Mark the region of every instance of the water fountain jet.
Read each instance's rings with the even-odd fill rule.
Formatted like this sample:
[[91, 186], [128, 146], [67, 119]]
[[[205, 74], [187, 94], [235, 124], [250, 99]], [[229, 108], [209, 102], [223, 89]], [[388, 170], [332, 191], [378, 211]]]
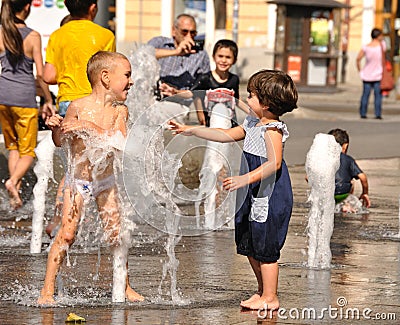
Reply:
[[[200, 172], [200, 185], [198, 191], [198, 197], [195, 203], [196, 219], [197, 226], [200, 227], [200, 203], [204, 199], [204, 228], [212, 230], [218, 229], [225, 221], [220, 222], [225, 216], [230, 228], [233, 228], [233, 221], [235, 202], [235, 197], [234, 193], [226, 198], [226, 193], [222, 187], [222, 179], [229, 177], [230, 166], [228, 159], [233, 146], [229, 143], [221, 143], [213, 141], [207, 141], [203, 163]], [[216, 128], [227, 129], [231, 128], [231, 111], [224, 103], [219, 103], [214, 106], [210, 116], [210, 128]], [[228, 199], [224, 203], [224, 209], [216, 209], [224, 199]]]
[[38, 138], [38, 145], [35, 150], [35, 153], [37, 157], [37, 161], [33, 169], [33, 170], [37, 177], [37, 181], [33, 189], [34, 198], [33, 202], [32, 231], [30, 247], [30, 252], [33, 254], [39, 254], [41, 251], [43, 227], [45, 211], [46, 192], [47, 192], [49, 178], [53, 178], [53, 159], [55, 150], [55, 146], [52, 139], [51, 131], [40, 131]]
[[311, 204], [310, 210], [308, 216], [307, 236], [308, 238], [308, 256], [307, 267], [314, 268], [329, 269], [331, 266], [331, 258], [330, 241], [333, 230], [335, 202], [334, 198], [335, 184], [335, 174], [339, 167], [340, 163], [340, 156], [341, 148], [332, 135], [319, 133], [315, 137], [312, 145], [307, 154], [306, 163], [306, 170], [308, 182], [311, 188], [308, 200]]

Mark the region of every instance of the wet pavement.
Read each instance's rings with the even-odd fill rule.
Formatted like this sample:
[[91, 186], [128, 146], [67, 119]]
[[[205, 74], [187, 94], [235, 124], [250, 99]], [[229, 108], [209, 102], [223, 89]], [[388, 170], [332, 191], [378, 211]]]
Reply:
[[[285, 149], [293, 186], [295, 205], [280, 263], [279, 296], [282, 310], [271, 317], [262, 313], [242, 311], [238, 302], [256, 292], [256, 282], [246, 258], [235, 253], [233, 230], [214, 231], [201, 236], [183, 237], [174, 249], [179, 263], [177, 274], [180, 302], [174, 305], [169, 294], [169, 280], [168, 275], [160, 287], [164, 263], [168, 260], [165, 249], [166, 236], [138, 220], [129, 257], [129, 271], [132, 286], [147, 299], [142, 303], [111, 304], [112, 260], [109, 249], [92, 247], [73, 246], [62, 272], [63, 295], [56, 308], [40, 308], [35, 304], [44, 278], [49, 240], [43, 235], [43, 253], [33, 255], [29, 253], [32, 206], [30, 200], [17, 216], [6, 211], [4, 185], [0, 190], [0, 324], [63, 324], [69, 312], [73, 312], [87, 319], [87, 324], [256, 324], [398, 324], [400, 317], [400, 251], [399, 226], [400, 162], [397, 112], [380, 123], [372, 120], [360, 122], [352, 112], [344, 112], [340, 117], [328, 118], [333, 112], [323, 112], [311, 109], [286, 117], [292, 137]], [[369, 215], [337, 215], [331, 243], [332, 265], [331, 270], [312, 270], [305, 267], [307, 248], [306, 232], [308, 208], [304, 165], [305, 155], [316, 132], [328, 132], [332, 127], [345, 127], [351, 135], [350, 153], [357, 158], [360, 166], [368, 176], [372, 204]], [[363, 157], [371, 141], [375, 144], [373, 153]], [[53, 206], [49, 203], [45, 206], [49, 217], [52, 213]], [[52, 184], [49, 195], [55, 191]]]
[[[368, 215], [337, 215], [331, 243], [333, 266], [331, 270], [310, 270], [305, 267], [307, 247], [306, 231], [308, 207], [307, 199], [307, 185], [304, 180], [304, 166], [290, 166], [295, 198], [295, 206], [280, 264], [279, 293], [281, 306], [288, 311], [271, 319], [262, 319], [265, 315], [241, 311], [238, 305], [240, 300], [255, 292], [256, 283], [246, 258], [235, 254], [233, 232], [229, 230], [218, 231], [195, 237], [183, 237], [175, 248], [179, 264], [177, 275], [177, 285], [183, 303], [173, 306], [168, 291], [168, 276], [162, 286], [162, 296], [159, 291], [163, 264], [167, 258], [164, 247], [166, 237], [140, 222], [134, 236], [134, 247], [130, 250], [129, 261], [131, 281], [135, 289], [148, 299], [142, 303], [111, 304], [112, 264], [108, 248], [101, 248], [101, 258], [98, 262], [98, 249], [94, 248], [88, 250], [74, 245], [69, 257], [70, 266], [63, 266], [64, 295], [58, 308], [40, 308], [36, 306], [36, 301], [44, 276], [47, 252], [32, 256], [29, 252], [30, 221], [1, 220], [0, 225], [0, 299], [0, 324], [62, 324], [70, 311], [86, 318], [88, 324], [253, 324], [261, 321], [282, 324], [336, 323], [369, 324], [376, 323], [397, 324], [400, 317], [400, 262], [400, 241], [396, 236], [399, 232], [399, 198], [398, 193], [400, 158], [378, 160], [361, 160], [360, 165], [369, 177], [372, 206]], [[302, 319], [301, 312], [313, 308], [319, 318], [323, 309], [332, 307], [332, 316], [325, 312], [323, 319], [311, 320], [307, 313]], [[339, 313], [341, 304], [343, 314], [356, 311], [368, 313], [364, 318], [361, 313], [360, 320], [346, 320]], [[377, 316], [398, 319], [381, 321], [365, 318]], [[43, 249], [49, 241], [44, 237]]]

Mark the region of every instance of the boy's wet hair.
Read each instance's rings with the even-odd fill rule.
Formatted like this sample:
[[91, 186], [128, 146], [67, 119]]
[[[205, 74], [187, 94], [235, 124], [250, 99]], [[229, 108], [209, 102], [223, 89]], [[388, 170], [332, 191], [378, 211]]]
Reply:
[[290, 76], [283, 72], [278, 70], [269, 70], [265, 69], [255, 73], [249, 78], [247, 86], [247, 92], [252, 93], [256, 95], [261, 105], [268, 107], [270, 112], [278, 116], [280, 116], [297, 108], [298, 93], [294, 83]]
[[335, 138], [336, 142], [340, 144], [341, 146], [344, 144], [348, 144], [349, 142], [349, 137], [348, 133], [344, 130], [337, 128], [339, 129], [333, 129], [328, 132], [329, 135], [333, 135]]
[[67, 8], [72, 17], [75, 17], [82, 18], [88, 15], [89, 9], [91, 5], [96, 4], [97, 6], [97, 0], [65, 0], [65, 5]]
[[114, 66], [118, 64], [118, 59], [124, 59], [128, 61], [127, 57], [121, 53], [115, 52], [102, 51], [98, 51], [90, 58], [88, 62], [86, 71], [88, 80], [92, 86], [98, 82], [97, 77], [103, 69], [112, 70]]
[[214, 57], [217, 51], [222, 48], [228, 48], [232, 51], [234, 59], [234, 62], [232, 63], [236, 63], [238, 54], [238, 48], [237, 44], [233, 41], [228, 39], [222, 39], [218, 41], [217, 41], [215, 45], [214, 46], [212, 56]]

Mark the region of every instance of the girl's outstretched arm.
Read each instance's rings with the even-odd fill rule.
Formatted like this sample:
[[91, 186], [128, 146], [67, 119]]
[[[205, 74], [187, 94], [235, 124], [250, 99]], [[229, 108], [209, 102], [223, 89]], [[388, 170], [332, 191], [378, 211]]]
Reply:
[[238, 176], [234, 176], [226, 178], [223, 182], [223, 186], [225, 190], [233, 191], [245, 186], [256, 182], [266, 178], [273, 174], [281, 168], [283, 147], [282, 146], [282, 132], [276, 128], [269, 128], [265, 133], [265, 140], [267, 151], [267, 161], [252, 171], [246, 174]]
[[183, 125], [172, 120], [168, 122], [169, 128], [176, 134], [182, 134], [188, 136], [194, 135], [194, 136], [208, 140], [225, 143], [243, 140], [245, 136], [245, 132], [241, 125], [233, 128], [227, 129], [208, 128], [203, 126], [195, 125]]

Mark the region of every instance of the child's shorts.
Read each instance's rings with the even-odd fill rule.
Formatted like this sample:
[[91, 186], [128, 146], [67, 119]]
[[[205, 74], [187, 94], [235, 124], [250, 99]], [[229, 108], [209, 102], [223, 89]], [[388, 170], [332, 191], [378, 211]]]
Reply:
[[38, 122], [38, 108], [27, 108], [14, 106], [0, 105], [0, 120], [6, 149], [10, 151], [13, 150], [18, 150], [20, 156], [30, 156], [35, 157], [35, 153], [34, 150], [37, 144]]
[[345, 193], [343, 194], [338, 194], [334, 196], [335, 200], [335, 203], [339, 203], [344, 200], [348, 197], [350, 193]]
[[59, 101], [58, 108], [58, 114], [63, 117], [65, 117], [66, 113], [68, 108], [71, 103], [71, 101], [61, 101], [60, 103]]

